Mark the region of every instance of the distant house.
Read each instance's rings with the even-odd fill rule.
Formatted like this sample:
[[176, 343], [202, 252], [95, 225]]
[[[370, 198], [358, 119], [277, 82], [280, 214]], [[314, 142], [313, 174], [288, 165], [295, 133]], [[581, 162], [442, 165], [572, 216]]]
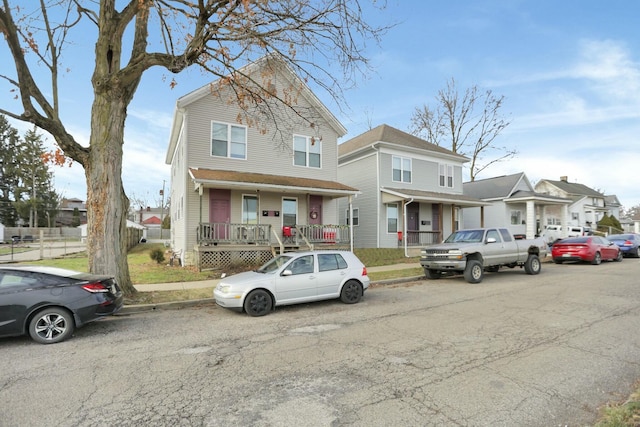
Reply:
[[87, 209], [84, 201], [76, 198], [71, 198], [69, 199], [63, 198], [55, 218], [55, 226], [60, 227], [71, 227], [81, 225], [87, 223]]
[[[463, 183], [464, 194], [491, 203], [482, 209], [473, 207], [464, 209], [463, 215], [465, 228], [471, 228], [483, 226], [490, 227], [508, 227], [513, 234], [523, 234], [528, 238], [532, 238], [542, 233], [546, 224], [554, 223], [555, 217], [553, 213], [557, 210], [562, 211], [571, 203], [570, 199], [535, 192], [533, 186], [525, 174], [520, 173]], [[551, 214], [551, 223], [547, 220]]]
[[160, 228], [164, 218], [169, 215], [168, 209], [164, 209], [160, 207], [153, 208], [149, 207], [144, 208], [140, 208], [135, 214], [135, 222], [146, 227], [150, 229], [156, 228]]
[[350, 244], [350, 227], [338, 225], [337, 199], [354, 197], [359, 192], [356, 188], [337, 182], [337, 139], [346, 133], [346, 129], [287, 64], [275, 57], [268, 56], [244, 67], [241, 72], [250, 80], [263, 82], [281, 96], [290, 98], [299, 115], [275, 103], [269, 107], [283, 119], [276, 122], [269, 120], [260, 129], [239, 121], [242, 111], [231, 89], [220, 79], [178, 99], [166, 156], [166, 163], [171, 165], [171, 247], [182, 256], [182, 265], [196, 265], [201, 268], [224, 268], [238, 262], [264, 262], [280, 251], [316, 248], [320, 245], [339, 245], [348, 248]]
[[600, 192], [580, 183], [573, 183], [569, 181], [567, 176], [563, 176], [558, 180], [554, 180], [544, 179], [538, 182], [535, 187], [536, 192], [552, 196], [564, 198], [571, 200], [571, 204], [565, 207], [559, 206], [555, 209], [547, 211], [546, 224], [563, 224], [577, 226], [584, 226], [596, 228], [597, 222], [601, 220], [605, 214], [610, 215], [618, 214], [617, 219], [619, 216], [619, 202], [611, 207], [607, 206], [606, 199], [613, 200], [613, 196], [606, 196]]
[[461, 227], [460, 209], [465, 207], [490, 205], [478, 199], [463, 194], [462, 170], [467, 158], [390, 126], [383, 124], [338, 145], [338, 177], [341, 182], [360, 189], [361, 193], [352, 201], [353, 221], [349, 221], [349, 207], [345, 200], [340, 201], [340, 224], [354, 223], [354, 246], [360, 248], [390, 248], [402, 246], [419, 248], [424, 245], [439, 242], [453, 231]]

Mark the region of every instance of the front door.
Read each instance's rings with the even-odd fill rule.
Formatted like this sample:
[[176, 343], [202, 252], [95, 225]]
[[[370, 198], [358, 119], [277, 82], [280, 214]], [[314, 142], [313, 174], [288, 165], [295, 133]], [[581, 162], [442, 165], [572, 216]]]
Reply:
[[419, 217], [419, 205], [415, 203], [407, 204], [407, 245], [418, 245], [419, 243]]
[[322, 206], [323, 196], [311, 195], [309, 198], [309, 215], [308, 224], [313, 225], [322, 224]]
[[209, 192], [209, 222], [212, 223], [211, 238], [216, 239], [229, 239], [229, 227], [231, 210], [230, 205], [231, 194], [230, 190], [210, 189]]

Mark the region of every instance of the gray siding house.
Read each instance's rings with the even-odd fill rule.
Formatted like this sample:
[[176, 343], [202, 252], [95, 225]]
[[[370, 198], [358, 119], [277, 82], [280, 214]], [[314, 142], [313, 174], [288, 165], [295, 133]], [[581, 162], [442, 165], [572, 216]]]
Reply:
[[338, 224], [338, 198], [348, 199], [357, 194], [357, 188], [337, 182], [338, 138], [346, 133], [345, 128], [286, 64], [272, 57], [266, 57], [243, 68], [242, 73], [249, 80], [259, 81], [273, 93], [289, 99], [296, 113], [274, 104], [267, 106], [280, 120], [265, 120], [258, 116], [248, 118], [223, 78], [178, 99], [165, 162], [171, 165], [171, 248], [181, 255], [183, 265], [196, 265], [202, 268], [223, 268], [236, 263], [258, 263], [269, 260], [276, 252], [329, 245], [350, 246], [350, 228]]
[[563, 209], [572, 202], [568, 199], [535, 192], [533, 186], [524, 173], [508, 175], [469, 182], [463, 184], [465, 195], [477, 198], [491, 204], [480, 209], [476, 207], [465, 208], [463, 213], [464, 223], [464, 228], [487, 227], [507, 227], [515, 235], [521, 234], [531, 239], [543, 233], [550, 212]]
[[[427, 244], [437, 243], [461, 225], [461, 207], [482, 206], [489, 204], [463, 194], [462, 169], [467, 158], [387, 125], [381, 125], [339, 145], [338, 170], [338, 180], [361, 191], [349, 206], [346, 200], [340, 201], [340, 224], [353, 224], [354, 246], [360, 248], [418, 248]], [[349, 215], [350, 207], [353, 211], [353, 221]]]

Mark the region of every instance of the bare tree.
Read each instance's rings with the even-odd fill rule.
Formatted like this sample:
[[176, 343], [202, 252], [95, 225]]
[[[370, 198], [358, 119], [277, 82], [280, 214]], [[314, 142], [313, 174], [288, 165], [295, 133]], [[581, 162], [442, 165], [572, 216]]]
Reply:
[[517, 154], [517, 150], [505, 147], [498, 147], [494, 143], [498, 136], [510, 123], [500, 116], [500, 109], [503, 105], [504, 96], [496, 97], [491, 90], [482, 91], [476, 86], [469, 87], [462, 96], [458, 91], [453, 78], [447, 84], [446, 88], [439, 91], [436, 97], [436, 104], [435, 108], [424, 105], [415, 109], [411, 119], [409, 132], [439, 146], [445, 147], [456, 153], [470, 158], [470, 178], [473, 182], [478, 174], [493, 164], [513, 157]]
[[[235, 101], [247, 114], [239, 119], [250, 125], [259, 125], [251, 116], [258, 110], [269, 113], [268, 105], [279, 104], [290, 108], [298, 117], [304, 118], [304, 110], [295, 110], [296, 92], [277, 93], [266, 75], [259, 82], [238, 70], [245, 64], [266, 55], [275, 56], [288, 65], [302, 78], [326, 90], [338, 101], [343, 102], [342, 91], [369, 67], [364, 53], [367, 41], [377, 42], [387, 28], [374, 28], [366, 23], [359, 0], [284, 0], [276, 2], [263, 0], [140, 0], [118, 1], [42, 0], [27, 3], [2, 0], [0, 11], [0, 29], [15, 66], [14, 73], [0, 75], [12, 88], [21, 106], [0, 108], [0, 112], [15, 119], [30, 122], [52, 135], [64, 155], [81, 164], [85, 170], [87, 189], [89, 272], [115, 274], [127, 294], [135, 293], [129, 275], [124, 238], [129, 201], [124, 192], [121, 176], [125, 125], [127, 110], [145, 71], [153, 67], [162, 67], [172, 73], [179, 73], [194, 64], [219, 79], [235, 94]], [[92, 76], [76, 76], [90, 79], [93, 89], [89, 147], [82, 146], [67, 129], [62, 119], [58, 80], [62, 67], [63, 50], [72, 46], [73, 37], [95, 37], [95, 52], [84, 54], [94, 65]], [[38, 82], [34, 69], [44, 65], [51, 79], [46, 83]], [[334, 64], [342, 67], [342, 75], [333, 69]], [[96, 31], [88, 31], [85, 24], [92, 25]]]

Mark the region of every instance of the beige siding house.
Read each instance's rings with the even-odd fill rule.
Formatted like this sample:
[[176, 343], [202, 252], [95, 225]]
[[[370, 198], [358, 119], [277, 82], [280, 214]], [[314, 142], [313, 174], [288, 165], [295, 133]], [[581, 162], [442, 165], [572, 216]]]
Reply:
[[337, 179], [338, 138], [347, 132], [342, 125], [287, 65], [273, 58], [264, 58], [242, 69], [244, 75], [269, 87], [272, 94], [289, 99], [295, 111], [273, 104], [268, 107], [280, 119], [262, 120], [245, 115], [223, 78], [178, 99], [165, 162], [171, 165], [171, 247], [181, 255], [183, 265], [197, 265], [201, 268], [222, 268], [238, 262], [260, 263], [279, 251], [334, 246], [350, 247], [350, 228], [338, 225], [338, 199], [348, 200], [359, 192], [355, 187], [342, 184]]
[[[463, 194], [462, 169], [467, 158], [387, 125], [381, 125], [339, 145], [338, 180], [362, 190], [350, 206], [340, 201], [341, 224], [354, 223], [354, 246], [366, 248], [419, 248], [427, 244], [436, 243], [461, 226], [461, 207], [482, 206], [489, 204]], [[353, 209], [353, 221], [348, 220], [349, 209]]]

